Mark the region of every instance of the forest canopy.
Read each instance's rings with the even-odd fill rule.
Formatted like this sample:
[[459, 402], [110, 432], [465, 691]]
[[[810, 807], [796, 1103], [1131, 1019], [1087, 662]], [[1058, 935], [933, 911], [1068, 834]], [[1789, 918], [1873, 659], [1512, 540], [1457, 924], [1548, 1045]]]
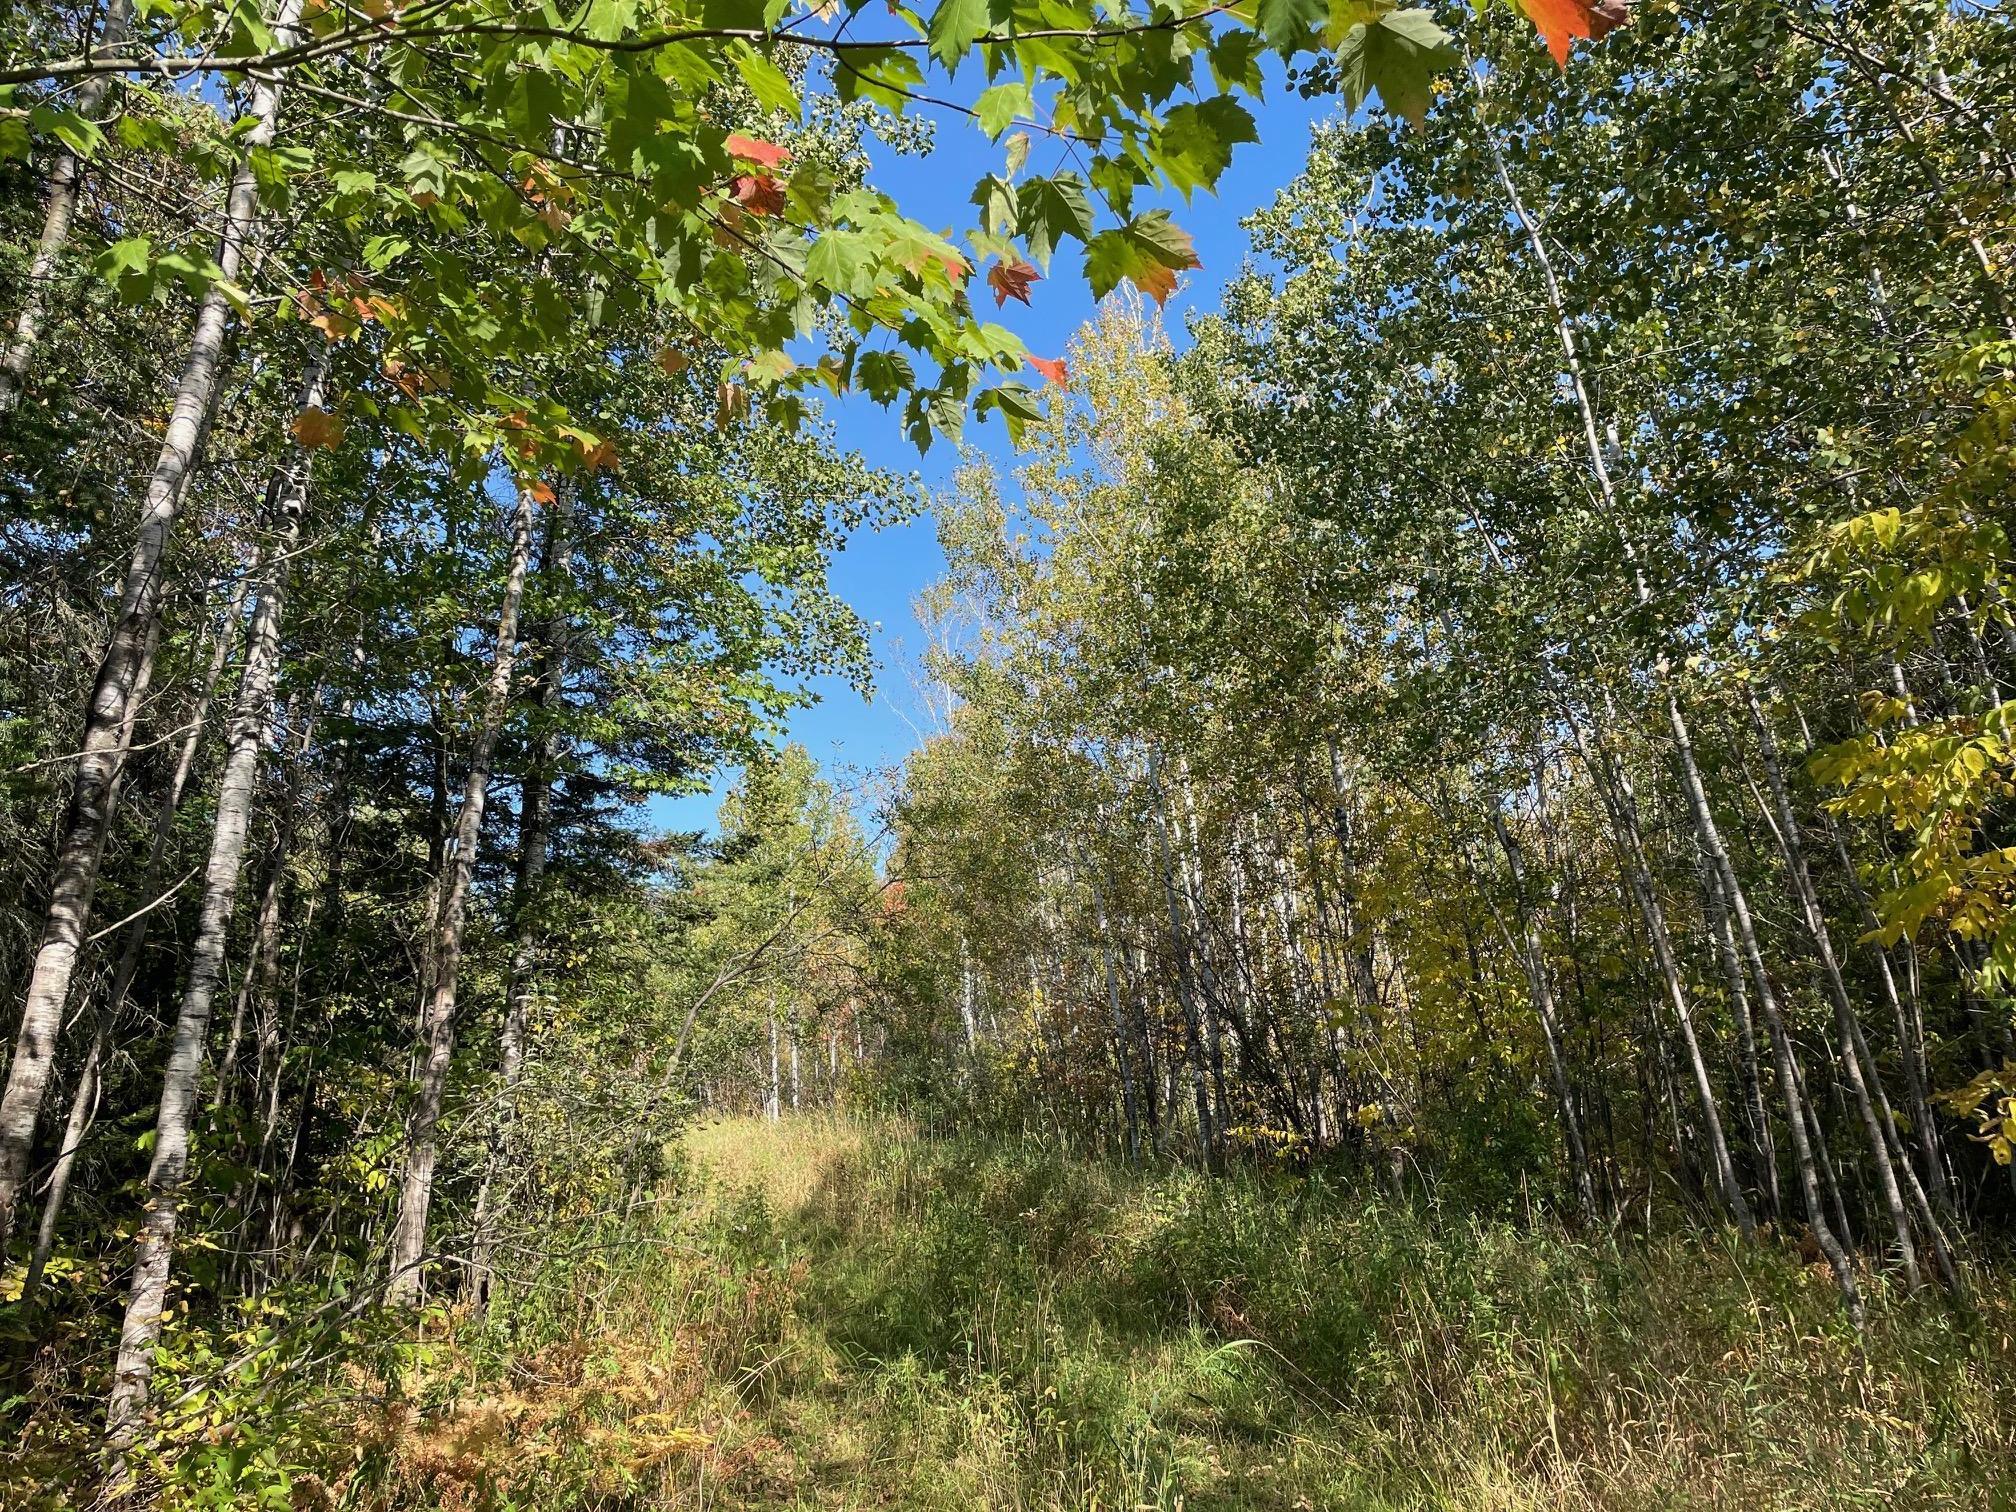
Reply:
[[[432, 1338], [472, 1375], [517, 1360], [590, 1257], [636, 1245], [693, 1180], [678, 1140], [697, 1118], [826, 1110], [1218, 1181], [1341, 1182], [1370, 1205], [1786, 1256], [1856, 1347], [1896, 1317], [2005, 1318], [2016, 1165], [2016, 633], [2009, 504], [2016, 401], [2016, 39], [2003, 9], [1915, 0], [1839, 3], [943, 0], [933, 6], [598, 0], [530, 7], [489, 0], [97, 0], [11, 10], [0, 57], [0, 974], [9, 1007], [0, 1124], [0, 1412], [22, 1445], [0, 1457], [0, 1499], [39, 1505], [405, 1504], [399, 1434], [345, 1404], [422, 1403]], [[929, 728], [870, 792], [839, 782], [790, 737], [815, 684], [875, 682], [871, 632], [830, 576], [844, 544], [929, 510], [947, 568], [920, 601]], [[1265, 95], [1331, 104], [1209, 309], [1164, 321], [1226, 176], [1264, 150]], [[953, 126], [989, 143], [964, 227], [933, 229], [876, 182]], [[935, 489], [869, 459], [861, 400], [931, 456], [1001, 426]], [[1069, 281], [1102, 302], [1068, 351], [1032, 351], [1016, 322]], [[701, 1456], [710, 1442], [658, 1433], [625, 1494]], [[664, 798], [724, 791], [710, 831], [666, 831]]]

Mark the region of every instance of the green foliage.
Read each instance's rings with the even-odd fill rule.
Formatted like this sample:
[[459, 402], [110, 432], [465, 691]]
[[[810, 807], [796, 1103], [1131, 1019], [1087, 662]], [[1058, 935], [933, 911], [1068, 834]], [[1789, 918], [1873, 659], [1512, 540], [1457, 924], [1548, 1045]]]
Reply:
[[618, 1229], [557, 1235], [545, 1285], [482, 1327], [457, 1326], [409, 1368], [401, 1408], [343, 1419], [324, 1485], [388, 1509], [491, 1496], [545, 1512], [627, 1497], [668, 1508], [725, 1496], [752, 1508], [834, 1500], [916, 1508], [1025, 1505], [1466, 1507], [1852, 1504], [1861, 1499], [1961, 1508], [2006, 1494], [2006, 1289], [1989, 1284], [1976, 1323], [1883, 1300], [1860, 1347], [1835, 1321], [1827, 1287], [1789, 1255], [1703, 1248], [1679, 1236], [1588, 1240], [1552, 1228], [1411, 1211], [1317, 1181], [1116, 1171], [1024, 1146], [921, 1140], [898, 1126], [730, 1122], [695, 1131], [672, 1205]]

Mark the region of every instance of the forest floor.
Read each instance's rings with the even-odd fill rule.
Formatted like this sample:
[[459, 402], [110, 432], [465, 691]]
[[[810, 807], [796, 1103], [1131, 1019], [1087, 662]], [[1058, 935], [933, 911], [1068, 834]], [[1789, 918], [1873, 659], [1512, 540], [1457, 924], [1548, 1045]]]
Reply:
[[555, 1284], [545, 1302], [460, 1340], [436, 1362], [436, 1407], [379, 1428], [385, 1505], [553, 1507], [1238, 1509], [2016, 1507], [2016, 1294], [2007, 1269], [1975, 1272], [1983, 1294], [1970, 1315], [1874, 1289], [1868, 1334], [1860, 1344], [1840, 1320], [1825, 1276], [1789, 1247], [1738, 1251], [1680, 1239], [1572, 1235], [1551, 1224], [1424, 1216], [1298, 1178], [1127, 1171], [1020, 1146], [925, 1139], [897, 1126], [805, 1119], [706, 1123], [684, 1138], [683, 1190], [652, 1235]]

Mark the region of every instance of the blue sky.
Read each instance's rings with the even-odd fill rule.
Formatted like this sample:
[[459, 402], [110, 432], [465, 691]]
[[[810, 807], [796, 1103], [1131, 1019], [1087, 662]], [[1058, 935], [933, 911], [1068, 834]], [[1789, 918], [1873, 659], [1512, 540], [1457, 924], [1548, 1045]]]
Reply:
[[[786, 733], [846, 787], [865, 771], [898, 763], [917, 741], [915, 701], [904, 667], [925, 644], [912, 602], [944, 569], [932, 519], [927, 515], [902, 526], [858, 535], [831, 564], [834, 589], [867, 620], [880, 625], [873, 635], [877, 687], [867, 701], [837, 678], [815, 683], [818, 702], [793, 714]], [[1193, 238], [1203, 267], [1186, 275], [1164, 314], [1173, 340], [1183, 343], [1189, 314], [1212, 310], [1227, 282], [1238, 274], [1248, 248], [1239, 220], [1267, 203], [1301, 169], [1313, 124], [1337, 112], [1335, 98], [1305, 101], [1284, 88], [1274, 65], [1264, 101], [1249, 101], [1261, 141], [1238, 147], [1216, 198], [1200, 194], [1187, 205], [1176, 195], [1139, 199], [1140, 209], [1161, 203]], [[940, 117], [933, 152], [921, 159], [880, 152], [871, 178], [917, 220], [937, 230], [962, 232], [975, 222], [969, 199], [975, 181], [1001, 169], [1003, 152], [964, 117]], [[1030, 309], [1011, 301], [998, 316], [1039, 356], [1061, 356], [1077, 329], [1093, 315], [1095, 303], [1079, 272], [1078, 244], [1068, 242], [1053, 262], [1050, 275], [1034, 286]], [[928, 495], [945, 487], [960, 457], [941, 441], [922, 459], [901, 432], [896, 415], [857, 397], [830, 411], [839, 425], [839, 440], [878, 466], [920, 476]], [[720, 773], [711, 792], [655, 802], [650, 817], [669, 829], [711, 829], [716, 805], [737, 774]], [[1004, 462], [1013, 456], [1002, 423], [992, 417], [967, 427], [966, 443]], [[1031, 158], [1032, 171], [1051, 171], [1039, 150]], [[975, 293], [992, 304], [983, 285]]]

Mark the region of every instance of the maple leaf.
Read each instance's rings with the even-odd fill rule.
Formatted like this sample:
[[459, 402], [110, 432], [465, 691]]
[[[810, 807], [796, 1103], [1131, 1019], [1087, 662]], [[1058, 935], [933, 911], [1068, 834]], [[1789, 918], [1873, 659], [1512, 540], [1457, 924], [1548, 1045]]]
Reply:
[[525, 485], [525, 491], [534, 501], [543, 505], [551, 505], [557, 496], [551, 486], [542, 480], [536, 480]]
[[583, 446], [583, 465], [592, 470], [612, 469], [616, 466], [617, 454], [612, 442], [606, 439], [596, 440], [594, 446]]
[[667, 376], [675, 376], [690, 366], [690, 359], [687, 355], [675, 348], [668, 346], [660, 349], [655, 355], [654, 361]]
[[1577, 39], [1598, 40], [1629, 20], [1629, 12], [1624, 0], [1519, 0], [1519, 4], [1544, 39], [1558, 66], [1565, 67], [1573, 41]]
[[717, 428], [724, 428], [748, 414], [748, 397], [746, 387], [736, 383], [721, 383], [717, 389], [717, 408], [715, 418]]
[[1007, 299], [1012, 297], [1027, 305], [1031, 304], [1029, 289], [1041, 276], [1033, 264], [1020, 259], [998, 262], [988, 270], [987, 281], [995, 293], [998, 307], [1004, 306]]
[[306, 449], [332, 449], [340, 444], [345, 434], [344, 422], [339, 415], [318, 407], [310, 407], [300, 411], [289, 428], [299, 444]]
[[1048, 381], [1062, 387], [1068, 387], [1068, 370], [1066, 362], [1062, 359], [1046, 359], [1031, 355], [1026, 358], [1027, 364]]
[[348, 316], [335, 312], [325, 312], [312, 317], [308, 323], [322, 331], [327, 341], [334, 343], [345, 340], [355, 334], [360, 327], [359, 322]]
[[789, 149], [767, 141], [738, 134], [729, 134], [725, 141], [725, 147], [731, 155], [769, 167], [776, 167], [791, 156]]
[[1124, 225], [1099, 233], [1087, 245], [1085, 267], [1094, 297], [1103, 298], [1124, 279], [1161, 303], [1174, 288], [1174, 273], [1201, 267], [1192, 238], [1171, 221], [1166, 211], [1157, 208]]
[[786, 204], [784, 188], [776, 179], [767, 175], [746, 175], [735, 178], [735, 198], [751, 215], [774, 216], [781, 214]]
[[1167, 299], [1174, 293], [1176, 286], [1176, 271], [1172, 268], [1156, 265], [1131, 275], [1131, 280], [1139, 292], [1153, 299], [1158, 309], [1165, 308]]

